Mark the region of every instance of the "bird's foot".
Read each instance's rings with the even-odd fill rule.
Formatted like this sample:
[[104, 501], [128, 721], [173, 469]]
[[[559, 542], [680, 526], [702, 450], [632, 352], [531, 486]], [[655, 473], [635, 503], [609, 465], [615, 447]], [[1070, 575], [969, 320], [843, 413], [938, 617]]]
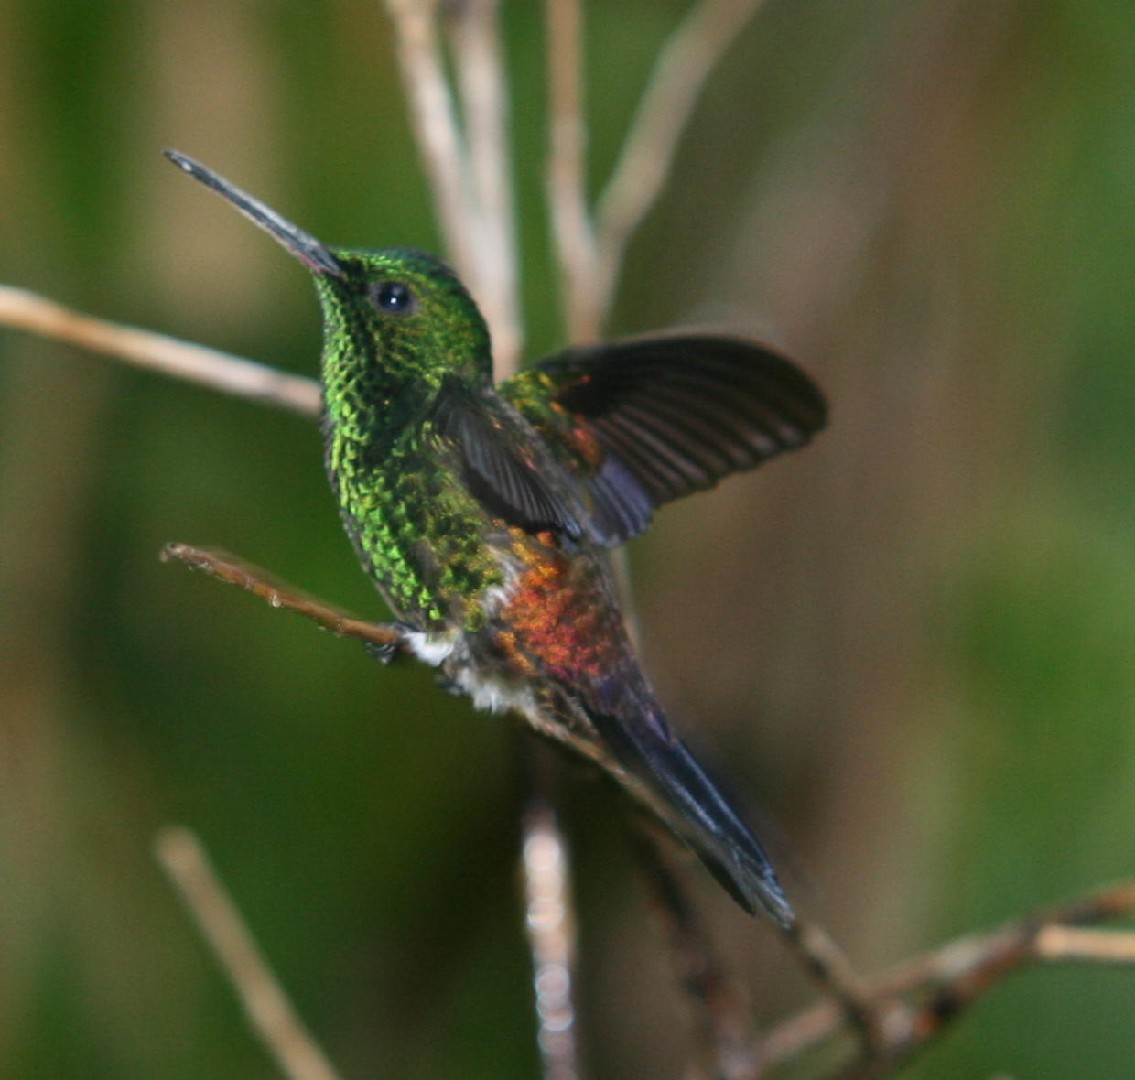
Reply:
[[411, 651], [406, 636], [413, 628], [407, 624], [398, 622], [380, 624], [382, 629], [390, 632], [391, 640], [383, 642], [376, 642], [370, 641], [364, 642], [364, 647], [370, 655], [384, 665], [391, 664], [400, 654]]

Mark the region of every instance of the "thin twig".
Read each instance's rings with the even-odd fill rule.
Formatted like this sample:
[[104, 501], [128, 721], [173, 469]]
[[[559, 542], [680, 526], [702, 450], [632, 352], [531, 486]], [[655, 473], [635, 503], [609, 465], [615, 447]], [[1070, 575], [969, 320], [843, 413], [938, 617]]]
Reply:
[[1043, 929], [1037, 936], [1034, 946], [1037, 957], [1045, 961], [1076, 961], [1097, 964], [1135, 965], [1135, 933], [1120, 933], [1072, 928], [1061, 926], [1051, 926]]
[[397, 627], [363, 620], [315, 598], [284, 582], [262, 569], [223, 551], [196, 547], [181, 543], [169, 543], [163, 549], [160, 556], [164, 562], [177, 562], [223, 582], [243, 589], [277, 609], [299, 614], [338, 636], [355, 638], [372, 647], [383, 650], [396, 650], [404, 647], [404, 637]]
[[598, 203], [596, 237], [597, 258], [595, 287], [599, 321], [605, 318], [611, 305], [628, 241], [658, 197], [670, 173], [679, 140], [704, 85], [717, 62], [761, 4], [761, 0], [701, 0], [668, 40], [658, 59], [618, 161]]
[[591, 341], [599, 336], [602, 311], [601, 298], [596, 289], [596, 250], [586, 191], [586, 126], [584, 120], [581, 47], [582, 27], [580, 0], [547, 0], [546, 8], [548, 45], [550, 126], [547, 167], [547, 198], [560, 277], [562, 298], [569, 339], [574, 343]]
[[445, 75], [438, 32], [438, 0], [384, 0], [397, 39], [399, 66], [420, 152], [433, 195], [449, 257], [458, 273], [476, 296], [485, 293], [475, 249], [477, 213], [471, 187], [468, 159], [455, 112], [452, 94]]
[[672, 841], [644, 823], [632, 833], [636, 851], [669, 939], [670, 951], [679, 982], [686, 992], [693, 1014], [696, 1041], [701, 1051], [703, 1070], [722, 1080], [755, 1080], [762, 1075], [758, 1043], [746, 997], [714, 952], [710, 938], [668, 858], [665, 844]]
[[518, 259], [509, 138], [509, 108], [499, 26], [500, 0], [465, 0], [453, 13], [453, 50], [464, 121], [478, 232], [474, 255], [479, 263], [478, 272], [483, 293], [477, 297], [491, 329], [496, 377], [505, 378], [516, 372], [523, 339], [518, 282]]
[[869, 1056], [882, 1037], [879, 1033], [882, 1017], [867, 985], [854, 969], [849, 959], [825, 930], [812, 921], [799, 917], [794, 925], [783, 934], [784, 939], [796, 955], [802, 966], [812, 977], [821, 990], [839, 1004], [850, 1028], [859, 1036], [864, 1054]]
[[0, 284], [0, 324], [111, 356], [141, 368], [307, 416], [319, 415], [319, 384], [305, 377], [286, 374], [262, 364], [168, 336], [83, 315], [27, 290]]
[[158, 859], [239, 996], [253, 1030], [290, 1080], [338, 1080], [338, 1075], [300, 1021], [216, 875], [199, 840], [185, 828], [167, 828], [157, 835], [156, 849]]
[[525, 924], [532, 958], [538, 1045], [542, 1060], [544, 1080], [577, 1080], [579, 1072], [575, 1009], [573, 998], [576, 932], [570, 884], [568, 849], [559, 825], [551, 794], [553, 782], [545, 745], [526, 740], [522, 745], [524, 769], [530, 785], [523, 816], [523, 865], [525, 892]]

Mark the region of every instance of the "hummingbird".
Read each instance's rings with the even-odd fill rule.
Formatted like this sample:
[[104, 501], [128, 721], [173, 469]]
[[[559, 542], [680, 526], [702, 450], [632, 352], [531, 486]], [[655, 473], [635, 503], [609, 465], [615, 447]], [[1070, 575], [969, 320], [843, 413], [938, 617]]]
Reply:
[[439, 669], [444, 682], [479, 708], [519, 714], [538, 733], [567, 746], [596, 764], [686, 843], [746, 912], [763, 911], [785, 930], [794, 927], [795, 913], [759, 840], [674, 730], [637, 658], [621, 610], [608, 552], [645, 530], [657, 507], [807, 443], [826, 424], [826, 400], [810, 378], [777, 351], [739, 338], [682, 332], [569, 348], [494, 386], [489, 328], [473, 298], [446, 263], [411, 248], [364, 251], [328, 247], [217, 174], [175, 150], [165, 152], [175, 165], [219, 194], [279, 243], [312, 274], [322, 311], [321, 420], [326, 470], [347, 533], [361, 563], [391, 609], [402, 650]]

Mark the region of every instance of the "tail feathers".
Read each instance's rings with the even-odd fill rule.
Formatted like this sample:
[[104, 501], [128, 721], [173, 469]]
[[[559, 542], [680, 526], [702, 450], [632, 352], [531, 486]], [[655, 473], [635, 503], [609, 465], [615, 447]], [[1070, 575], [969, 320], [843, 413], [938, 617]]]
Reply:
[[662, 737], [654, 726], [606, 716], [592, 716], [592, 721], [623, 767], [676, 811], [680, 822], [667, 822], [693, 849], [712, 874], [750, 915], [760, 908], [782, 927], [788, 929], [795, 923], [795, 915], [763, 847], [683, 743], [675, 737]]

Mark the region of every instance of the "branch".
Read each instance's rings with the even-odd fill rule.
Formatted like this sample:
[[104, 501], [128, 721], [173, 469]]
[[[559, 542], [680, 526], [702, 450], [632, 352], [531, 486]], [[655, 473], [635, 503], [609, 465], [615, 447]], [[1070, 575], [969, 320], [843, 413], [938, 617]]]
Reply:
[[337, 636], [355, 638], [373, 649], [384, 651], [395, 651], [406, 648], [402, 631], [395, 624], [380, 624], [357, 618], [282, 581], [260, 568], [220, 550], [200, 548], [180, 543], [170, 543], [163, 548], [160, 557], [163, 562], [176, 562], [202, 572], [215, 579], [243, 589], [277, 609], [296, 613], [316, 623]]
[[573, 999], [576, 929], [571, 897], [568, 853], [551, 796], [553, 777], [545, 745], [523, 741], [525, 775], [531, 785], [523, 815], [523, 868], [525, 891], [525, 925], [532, 957], [537, 1025], [537, 1042], [542, 1058], [544, 1080], [577, 1080], [579, 1074], [575, 1011]]
[[157, 857], [239, 997], [251, 1026], [289, 1080], [338, 1080], [338, 1075], [302, 1024], [211, 867], [199, 840], [187, 829], [170, 828], [159, 833], [156, 844]]
[[[1034, 961], [1135, 965], [1135, 933], [1085, 930], [1085, 926], [1135, 916], [1135, 882], [1128, 882], [1090, 894], [1071, 903], [1017, 918], [990, 932], [963, 937], [917, 959], [902, 964], [861, 987], [878, 1020], [873, 1026], [878, 1041], [841, 1074], [847, 1078], [867, 1078], [897, 1066], [925, 1047], [986, 992], [1001, 982], [1007, 975]], [[846, 1010], [834, 1001], [810, 1007], [772, 1030], [760, 1045], [767, 1065], [783, 1064], [831, 1040], [846, 1028]]]
[[857, 974], [846, 955], [824, 929], [810, 920], [800, 918], [782, 936], [804, 969], [824, 993], [835, 1002], [842, 1014], [842, 1020], [858, 1035], [864, 1056], [870, 1056], [884, 1039], [879, 1030], [882, 1022], [869, 988]]
[[160, 334], [83, 315], [29, 291], [0, 284], [0, 324], [101, 353], [154, 372], [304, 415], [317, 416], [320, 408], [318, 383], [308, 378], [283, 373], [262, 364]]
[[599, 200], [597, 215], [596, 287], [599, 320], [604, 319], [610, 309], [628, 241], [658, 197], [670, 173], [679, 140], [701, 92], [714, 66], [761, 4], [761, 0], [701, 0], [667, 42], [656, 64], [616, 166]]
[[[572, 975], [575, 952], [575, 929], [571, 903], [567, 850], [546, 788], [550, 785], [546, 760], [534, 754], [525, 759], [534, 789], [524, 813], [523, 867], [525, 883], [526, 925], [533, 961], [539, 1049], [544, 1063], [544, 1080], [576, 1080], [578, 1074]], [[182, 544], [168, 544], [160, 554], [163, 561], [176, 562], [246, 591], [277, 609], [297, 613], [337, 635], [357, 638], [384, 660], [407, 648], [400, 627], [373, 623], [356, 618], [285, 583], [265, 571], [226, 553]]]

